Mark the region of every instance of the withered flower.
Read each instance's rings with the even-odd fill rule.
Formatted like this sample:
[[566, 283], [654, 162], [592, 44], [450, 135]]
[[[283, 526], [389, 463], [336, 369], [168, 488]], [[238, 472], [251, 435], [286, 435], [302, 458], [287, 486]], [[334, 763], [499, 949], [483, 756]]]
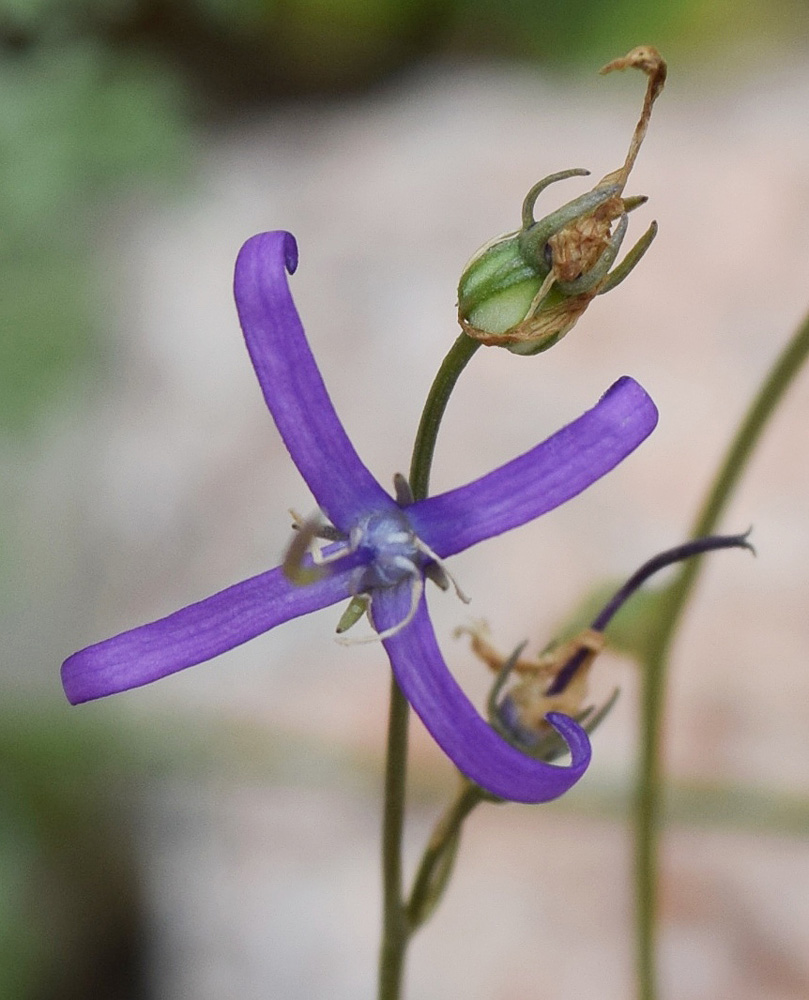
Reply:
[[539, 195], [553, 182], [590, 174], [587, 170], [576, 168], [549, 175], [534, 185], [523, 200], [521, 230], [498, 237], [476, 253], [465, 269], [458, 288], [458, 316], [461, 327], [471, 337], [488, 345], [505, 346], [514, 353], [532, 355], [550, 348], [573, 327], [595, 296], [615, 288], [635, 267], [656, 236], [657, 226], [654, 221], [621, 262], [613, 268], [628, 227], [628, 213], [646, 201], [645, 196], [624, 196], [625, 186], [648, 128], [652, 107], [664, 84], [667, 70], [665, 61], [653, 46], [641, 46], [602, 68], [601, 73], [635, 66], [649, 78], [643, 105], [623, 166], [603, 177], [593, 189], [537, 221], [533, 212]]
[[652, 576], [665, 568], [712, 551], [729, 548], [742, 548], [754, 553], [747, 534], [698, 538], [660, 553], [646, 562], [618, 588], [589, 624], [570, 639], [552, 644], [536, 658], [522, 657], [525, 642], [505, 658], [488, 640], [488, 627], [482, 622], [458, 628], [454, 635], [470, 635], [472, 652], [497, 675], [489, 696], [488, 713], [491, 724], [506, 738], [539, 759], [550, 761], [564, 752], [564, 745], [549, 724], [548, 713], [557, 713], [576, 719], [588, 733], [602, 720], [615, 702], [617, 691], [601, 706], [586, 705], [590, 667], [605, 645], [605, 630], [620, 609]]

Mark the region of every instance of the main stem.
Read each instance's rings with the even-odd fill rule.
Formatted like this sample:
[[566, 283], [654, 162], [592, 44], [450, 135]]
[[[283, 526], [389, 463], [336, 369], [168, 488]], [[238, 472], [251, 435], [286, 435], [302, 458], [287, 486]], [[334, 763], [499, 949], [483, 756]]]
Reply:
[[384, 795], [382, 854], [383, 880], [383, 929], [379, 966], [379, 1000], [399, 1000], [405, 954], [410, 931], [403, 897], [401, 848], [404, 823], [408, 739], [409, 705], [394, 677], [391, 682]]
[[[662, 805], [661, 730], [668, 660], [671, 644], [701, 568], [701, 557], [685, 562], [667, 592], [660, 616], [660, 628], [653, 640], [643, 671], [641, 747], [635, 813], [636, 898], [639, 1000], [654, 1000], [657, 996], [657, 977], [655, 963], [655, 944], [657, 908], [657, 878]], [[771, 416], [809, 355], [809, 319], [807, 315], [765, 379], [737, 431], [693, 525], [691, 535], [695, 538], [712, 534]]]
[[[382, 858], [383, 876], [383, 931], [380, 951], [378, 1000], [400, 1000], [406, 950], [414, 928], [409, 920], [402, 890], [402, 842], [405, 806], [409, 714], [409, 706], [396, 681], [392, 677], [389, 715], [384, 795]], [[462, 333], [451, 347], [434, 380], [427, 398], [414, 443], [409, 480], [414, 500], [424, 499], [428, 495], [430, 474], [438, 432], [448, 400], [461, 373], [480, 344]]]

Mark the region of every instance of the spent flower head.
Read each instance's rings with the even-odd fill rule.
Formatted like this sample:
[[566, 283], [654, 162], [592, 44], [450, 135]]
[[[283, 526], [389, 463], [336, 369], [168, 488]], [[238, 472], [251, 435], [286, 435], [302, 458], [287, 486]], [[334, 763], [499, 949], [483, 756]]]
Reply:
[[[245, 340], [264, 398], [289, 453], [310, 488], [321, 513], [311, 519], [300, 519], [283, 564], [154, 622], [83, 649], [66, 660], [61, 674], [67, 698], [75, 704], [134, 688], [212, 658], [288, 620], [348, 599], [367, 609], [378, 640], [383, 642], [399, 686], [438, 744], [466, 776], [497, 797], [528, 802], [547, 801], [563, 793], [582, 775], [590, 759], [589, 741], [583, 729], [563, 714], [550, 715], [549, 721], [571, 751], [570, 765], [556, 767], [523, 754], [486, 723], [454, 680], [440, 652], [425, 602], [425, 578], [447, 584], [444, 560], [470, 546], [518, 526], [566, 502], [612, 469], [649, 435], [657, 422], [656, 407], [642, 388], [630, 378], [619, 379], [590, 410], [528, 452], [464, 487], [415, 502], [402, 476], [396, 478], [395, 495], [388, 494], [361, 461], [336, 414], [313, 357], [289, 289], [288, 277], [297, 267], [297, 245], [289, 232], [270, 232], [251, 238], [241, 250], [236, 264], [235, 299]], [[322, 550], [307, 551], [319, 538], [327, 543]], [[350, 625], [344, 614], [339, 630]]]
[[628, 213], [646, 201], [644, 196], [624, 196], [624, 190], [647, 129], [653, 103], [664, 86], [667, 65], [654, 46], [641, 46], [602, 68], [601, 73], [635, 66], [649, 77], [643, 107], [623, 165], [602, 178], [594, 188], [537, 221], [533, 212], [539, 196], [550, 184], [572, 177], [588, 175], [589, 171], [577, 168], [553, 174], [534, 184], [523, 202], [521, 230], [498, 237], [479, 250], [467, 265], [458, 287], [458, 316], [461, 327], [472, 338], [489, 345], [501, 345], [518, 354], [536, 354], [554, 345], [573, 327], [595, 296], [615, 288], [634, 268], [654, 239], [657, 229], [655, 221], [614, 269], [614, 265], [628, 228]]
[[569, 639], [553, 643], [535, 658], [522, 656], [526, 643], [522, 643], [506, 658], [489, 642], [487, 623], [479, 622], [456, 629], [455, 636], [470, 635], [472, 652], [497, 675], [489, 696], [489, 718], [495, 728], [517, 745], [545, 760], [551, 760], [564, 749], [548, 721], [551, 713], [559, 713], [576, 719], [590, 732], [603, 719], [614, 703], [617, 691], [601, 707], [586, 706], [590, 668], [606, 643], [605, 631], [620, 610], [653, 575], [668, 567], [711, 551], [727, 548], [743, 548], [754, 553], [747, 534], [702, 537], [664, 551], [649, 559], [618, 588], [595, 615], [589, 625]]

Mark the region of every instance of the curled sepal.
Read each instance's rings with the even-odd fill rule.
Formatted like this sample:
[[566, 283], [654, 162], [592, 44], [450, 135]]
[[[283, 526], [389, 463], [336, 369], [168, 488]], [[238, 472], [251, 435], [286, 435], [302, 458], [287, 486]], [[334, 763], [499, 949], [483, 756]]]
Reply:
[[634, 268], [657, 234], [654, 222], [621, 263], [612, 269], [628, 226], [627, 214], [645, 202], [645, 196], [624, 196], [624, 189], [648, 127], [652, 106], [666, 79], [666, 63], [653, 46], [641, 46], [603, 68], [602, 73], [634, 66], [647, 75], [648, 83], [643, 108], [622, 167], [606, 175], [590, 190], [537, 221], [533, 214], [538, 195], [554, 182], [588, 173], [580, 168], [554, 173], [535, 184], [524, 198], [520, 230], [497, 238], [482, 248], [469, 262], [458, 285], [458, 320], [466, 335], [487, 345], [504, 346], [514, 353], [530, 355], [542, 352], [555, 344], [573, 327], [595, 296], [615, 288]]

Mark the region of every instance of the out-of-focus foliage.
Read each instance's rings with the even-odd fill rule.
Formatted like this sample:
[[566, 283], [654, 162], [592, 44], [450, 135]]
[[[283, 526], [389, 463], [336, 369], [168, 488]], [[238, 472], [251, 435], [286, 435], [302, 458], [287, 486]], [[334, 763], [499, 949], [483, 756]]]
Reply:
[[0, 987], [1, 997], [71, 1000], [92, 997], [127, 1000], [143, 994], [138, 978], [139, 914], [134, 859], [127, 825], [131, 818], [119, 799], [128, 779], [131, 787], [133, 753], [107, 729], [69, 716], [67, 710], [46, 710], [44, 706], [5, 700], [0, 718]]
[[[226, 93], [239, 95], [249, 100], [275, 93], [300, 93], [346, 91], [364, 87], [444, 45], [458, 3], [453, 0], [268, 0], [190, 0], [198, 24], [197, 45], [208, 45], [207, 65], [215, 71], [210, 81]], [[222, 66], [215, 53], [240, 52], [241, 76], [233, 73], [232, 63]], [[185, 56], [194, 55], [186, 47]]]
[[[53, 5], [18, 3], [21, 15], [13, 21], [1, 20], [7, 40], [0, 64], [0, 367], [0, 428], [26, 428], [39, 408], [59, 399], [77, 376], [77, 366], [86, 361], [102, 318], [94, 312], [91, 255], [99, 209], [126, 182], [139, 181], [176, 167], [186, 126], [178, 110], [177, 88], [168, 72], [154, 59], [138, 53], [118, 53], [96, 41], [68, 29], [65, 21], [40, 20], [38, 13]], [[30, 40], [18, 43], [30, 31]]]
[[[100, 34], [90, 16], [96, 10], [109, 28], [115, 14], [134, 9], [127, 3], [62, 4], [40, 0], [2, 0], [0, 7], [0, 434], [28, 432], [41, 412], [54, 409], [76, 390], [99, 342], [105, 318], [100, 311], [94, 253], [105, 210], [124, 188], [176, 175], [183, 158], [188, 122], [181, 110], [182, 80], [157, 56], [135, 46], [121, 48]], [[0, 996], [29, 1000], [76, 1000], [89, 996], [127, 1000], [144, 992], [136, 980], [138, 911], [128, 816], [119, 799], [126, 758], [113, 732], [87, 724], [64, 706], [55, 710], [36, 701], [11, 702], [6, 691], [0, 716]], [[5, 480], [1, 500], [24, 504], [14, 482]], [[2, 556], [14, 548], [14, 539], [0, 538]], [[9, 559], [0, 557], [0, 574], [8, 574]]]
[[471, 51], [479, 51], [483, 42], [505, 55], [557, 65], [578, 62], [589, 66], [601, 64], [636, 45], [650, 42], [664, 52], [668, 60], [682, 69], [714, 57], [722, 58], [726, 50], [742, 42], [763, 42], [789, 38], [797, 20], [808, 25], [807, 12], [788, 0], [715, 0], [671, 0], [665, 3], [650, 3], [645, 0], [535, 0], [458, 0], [455, 22], [459, 33]]

